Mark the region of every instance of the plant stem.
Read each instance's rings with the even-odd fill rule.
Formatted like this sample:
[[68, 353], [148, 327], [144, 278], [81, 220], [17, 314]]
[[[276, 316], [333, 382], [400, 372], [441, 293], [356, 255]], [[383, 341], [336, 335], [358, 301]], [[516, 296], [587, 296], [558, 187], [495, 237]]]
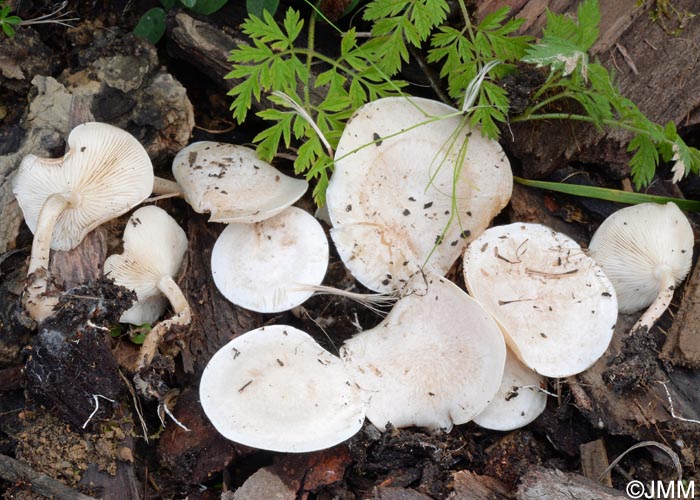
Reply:
[[[308, 35], [307, 46], [308, 52], [306, 55], [306, 68], [308, 76], [312, 74], [312, 65], [314, 54], [317, 52], [314, 50], [315, 42], [316, 12], [316, 10], [313, 10], [309, 18], [308, 27]], [[303, 85], [304, 106], [308, 106], [310, 103], [310, 85]]]
[[[589, 116], [570, 113], [545, 113], [536, 115], [526, 114], [512, 118], [509, 122], [514, 123], [529, 121], [544, 120], [565, 120], [580, 121], [602, 125], [621, 128], [645, 136], [651, 137], [649, 131], [614, 119], [599, 119]], [[670, 143], [672, 141], [665, 140]]]

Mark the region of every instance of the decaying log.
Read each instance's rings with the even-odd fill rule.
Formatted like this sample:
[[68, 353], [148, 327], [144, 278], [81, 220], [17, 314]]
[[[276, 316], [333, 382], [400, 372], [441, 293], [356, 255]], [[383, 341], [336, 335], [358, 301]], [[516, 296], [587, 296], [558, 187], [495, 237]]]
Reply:
[[448, 500], [505, 500], [513, 498], [504, 485], [492, 477], [479, 475], [466, 470], [453, 473], [453, 492], [449, 495]]
[[231, 64], [227, 62], [230, 51], [240, 44], [245, 42], [226, 33], [220, 28], [211, 24], [205, 20], [196, 19], [185, 12], [181, 10], [168, 20], [168, 51], [175, 57], [185, 60], [210, 79], [220, 84], [222, 88], [230, 89], [239, 82], [223, 78], [231, 71]]
[[605, 485], [611, 487], [612, 483], [610, 471], [608, 470], [609, 462], [603, 438], [580, 445], [581, 465], [584, 476], [589, 479], [597, 481], [599, 477], [603, 476], [602, 480]]
[[567, 473], [538, 466], [531, 468], [522, 478], [515, 497], [519, 500], [544, 499], [553, 500], [625, 500], [629, 498], [621, 492], [601, 485], [580, 475]]
[[31, 491], [46, 498], [50, 498], [60, 500], [97, 500], [92, 497], [82, 494], [60, 482], [43, 474], [38, 473], [26, 464], [5, 455], [0, 454], [0, 478], [13, 483], [28, 483], [31, 489]]
[[700, 265], [696, 264], [690, 278], [684, 286], [681, 304], [674, 316], [674, 321], [669, 331], [661, 353], [661, 358], [673, 364], [695, 369], [700, 368]]
[[[587, 417], [594, 427], [605, 430], [614, 435], [629, 435], [640, 441], [651, 440], [671, 443], [696, 442], [700, 427], [700, 414], [698, 407], [697, 387], [700, 382], [700, 372], [676, 372], [666, 373], [659, 362], [656, 349], [643, 343], [638, 353], [623, 353], [623, 345], [630, 328], [634, 323], [635, 317], [621, 314], [608, 352], [591, 368], [568, 381], [577, 408]], [[646, 363], [645, 370], [651, 370], [640, 383], [634, 385], [632, 390], [616, 390], [616, 374], [633, 375], [641, 362]], [[700, 457], [686, 457], [695, 466]]]
[[[591, 53], [607, 68], [615, 73], [615, 81], [623, 95], [631, 99], [653, 121], [664, 124], [672, 120], [679, 127], [688, 127], [700, 123], [700, 95], [696, 91], [700, 83], [700, 73], [694, 70], [700, 62], [700, 52], [694, 48], [694, 41], [700, 39], [700, 19], [689, 20], [676, 36], [670, 33], [663, 19], [652, 21], [649, 13], [656, 2], [646, 2], [641, 6], [634, 0], [616, 2], [601, 2], [601, 34]], [[587, 124], [552, 122], [532, 122], [513, 124], [511, 129], [516, 141], [510, 141], [510, 133], [503, 135], [507, 148], [523, 162], [523, 176], [531, 178], [543, 177], [571, 162], [596, 164], [609, 168], [610, 174], [621, 178], [629, 175], [628, 161], [631, 155], [625, 150], [632, 134], [614, 129], [602, 134]], [[523, 29], [527, 34], [540, 35], [547, 9], [562, 13], [575, 14], [578, 2], [574, 0], [563, 0], [556, 2], [513, 0], [483, 0], [478, 3], [478, 12], [482, 16], [504, 5], [513, 6], [513, 16], [527, 19]], [[679, 12], [694, 11], [697, 5], [691, 0], [679, 0], [673, 5]]]
[[186, 276], [180, 286], [187, 298], [192, 310], [193, 319], [190, 332], [184, 342], [182, 353], [184, 367], [187, 372], [200, 373], [213, 354], [226, 343], [240, 334], [256, 328], [262, 325], [262, 315], [235, 306], [223, 297], [218, 291], [211, 275], [211, 253], [215, 242], [224, 225], [208, 223], [206, 216], [193, 214], [189, 219], [185, 228], [189, 238], [189, 246], [186, 258], [186, 268], [181, 274]]

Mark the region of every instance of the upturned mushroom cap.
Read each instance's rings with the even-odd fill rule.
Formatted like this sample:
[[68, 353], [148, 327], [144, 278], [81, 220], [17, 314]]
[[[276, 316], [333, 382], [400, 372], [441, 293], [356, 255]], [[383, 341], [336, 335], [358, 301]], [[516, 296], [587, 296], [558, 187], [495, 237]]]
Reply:
[[104, 267], [105, 275], [114, 279], [115, 283], [136, 291], [138, 301], [124, 313], [119, 321], [138, 325], [155, 322], [164, 312], [167, 302], [161, 289], [163, 280], [174, 277], [180, 269], [188, 243], [185, 232], [170, 215], [157, 206], [146, 206], [134, 211], [125, 228], [123, 238], [123, 253], [112, 255], [105, 260]]
[[474, 418], [474, 422], [478, 425], [491, 430], [504, 431], [513, 430], [525, 426], [537, 418], [546, 408], [547, 395], [540, 389], [545, 387], [545, 379], [533, 371], [523, 365], [511, 351], [507, 350], [506, 361], [501, 385], [494, 399], [487, 408]]
[[662, 290], [662, 276], [668, 272], [671, 277], [670, 283], [663, 286], [675, 286], [685, 278], [691, 268], [694, 240], [693, 231], [686, 217], [674, 203], [661, 204], [645, 203], [624, 208], [614, 213], [603, 222], [593, 236], [589, 246], [591, 255], [604, 271], [613, 284], [617, 295], [620, 312], [630, 313], [649, 307]]
[[24, 214], [25, 220], [31, 231], [36, 232], [40, 212], [46, 201], [51, 195], [62, 194], [66, 199], [67, 206], [58, 216], [52, 235], [51, 249], [67, 251], [77, 246], [87, 234], [102, 223], [125, 213], [145, 199], [151, 193], [154, 178], [152, 164], [145, 149], [132, 135], [121, 129], [104, 123], [90, 122], [75, 127], [67, 139], [68, 150], [62, 159], [47, 159], [28, 154], [22, 161], [13, 182], [13, 191]]
[[[341, 357], [352, 373], [355, 381], [363, 391], [366, 401], [368, 419], [381, 430], [389, 423], [396, 427], [418, 426], [433, 429], [450, 429], [453, 425], [467, 422], [483, 411], [493, 399], [500, 385], [505, 359], [505, 346], [501, 332], [490, 314], [477, 302], [452, 283], [432, 273], [424, 277], [423, 291], [402, 297], [379, 326], [361, 333], [346, 342], [341, 349]], [[413, 290], [421, 287], [411, 284]]]
[[584, 253], [577, 243], [567, 236], [543, 225], [526, 223], [516, 223], [490, 228], [470, 244], [464, 255], [464, 276], [468, 290], [502, 325], [506, 342], [523, 364], [547, 377], [565, 377], [585, 371], [605, 352], [612, 336], [618, 312], [613, 286], [593, 260]]
[[211, 264], [214, 281], [220, 292], [231, 302], [247, 309], [265, 313], [281, 312], [293, 308], [307, 300], [314, 293], [309, 287], [321, 284], [328, 266], [329, 252], [328, 243], [322, 227], [314, 217], [303, 210], [295, 207], [290, 207], [273, 217], [253, 224], [229, 224], [216, 241], [212, 253]]
[[197, 213], [211, 213], [210, 221], [226, 223], [253, 223], [272, 217], [297, 201], [307, 190], [308, 184], [305, 180], [297, 179], [284, 175], [271, 165], [259, 159], [254, 151], [243, 146], [207, 141], [192, 143], [177, 154], [173, 162], [173, 175], [183, 191], [187, 201]]
[[251, 447], [281, 452], [305, 452], [328, 448], [349, 438], [361, 428], [364, 420], [364, 411], [359, 391], [350, 381], [350, 377], [339, 359], [322, 348], [307, 334], [291, 326], [273, 325], [254, 330], [237, 337], [219, 350], [206, 365], [200, 384], [200, 400], [205, 413], [219, 433], [228, 439]]
[[[327, 190], [328, 211], [334, 228], [331, 235], [346, 265], [358, 280], [372, 290], [385, 292], [398, 289], [416, 267], [426, 264], [425, 271], [443, 275], [460, 255], [469, 240], [481, 232], [509, 201], [512, 189], [512, 174], [506, 155], [498, 144], [466, 126], [462, 116], [436, 119], [459, 112], [439, 102], [420, 98], [391, 97], [377, 100], [361, 107], [348, 122], [336, 150], [336, 165]], [[374, 238], [371, 245], [362, 241], [364, 234]], [[371, 247], [371, 257], [363, 253]], [[352, 225], [365, 225], [357, 229]], [[466, 153], [461, 149], [466, 144]]]

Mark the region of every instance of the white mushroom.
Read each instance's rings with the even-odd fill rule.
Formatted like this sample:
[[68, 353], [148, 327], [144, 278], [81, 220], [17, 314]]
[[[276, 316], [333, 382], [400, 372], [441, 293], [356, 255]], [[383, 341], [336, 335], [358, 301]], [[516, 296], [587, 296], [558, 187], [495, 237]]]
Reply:
[[305, 452], [328, 448], [349, 438], [361, 428], [364, 420], [364, 410], [359, 391], [350, 381], [349, 375], [338, 358], [325, 350], [307, 334], [291, 326], [273, 325], [250, 331], [234, 339], [219, 350], [207, 364], [200, 381], [200, 400], [205, 413], [216, 429], [226, 438], [251, 447], [282, 452]]
[[123, 237], [124, 243], [123, 253], [112, 255], [105, 260], [104, 269], [105, 275], [113, 279], [115, 283], [136, 291], [138, 301], [128, 310], [123, 313], [120, 321], [138, 325], [155, 322], [163, 313], [166, 305], [163, 296], [167, 297], [175, 313], [170, 319], [162, 321], [153, 327], [144, 340], [136, 365], [137, 370], [149, 364], [156, 352], [161, 339], [173, 325], [188, 325], [191, 319], [190, 307], [183, 293], [173, 279], [180, 269], [188, 244], [185, 233], [172, 217], [163, 210], [155, 206], [145, 206], [134, 212], [127, 223]]
[[220, 292], [233, 303], [250, 310], [266, 313], [286, 311], [303, 303], [314, 293], [313, 286], [322, 283], [328, 264], [329, 254], [328, 242], [322, 227], [314, 217], [303, 210], [295, 207], [290, 207], [270, 219], [252, 224], [229, 224], [216, 241], [212, 253], [211, 264], [214, 281]]
[[154, 180], [152, 164], [145, 149], [131, 134], [108, 124], [91, 122], [80, 125], [72, 130], [67, 140], [68, 150], [62, 159], [47, 159], [28, 154], [22, 161], [13, 182], [13, 191], [24, 214], [25, 220], [34, 236], [28, 274], [35, 276], [30, 281], [23, 299], [27, 310], [32, 318], [41, 321], [50, 315], [57, 300], [44, 296], [48, 283], [48, 269], [50, 250], [69, 250], [77, 246], [88, 233], [101, 224], [126, 212], [144, 200], [151, 192]]
[[[477, 302], [448, 280], [433, 274], [413, 278], [423, 280], [422, 291], [410, 294], [400, 299], [382, 323], [373, 329], [362, 332], [346, 342], [341, 349], [341, 357], [353, 374], [355, 381], [365, 394], [368, 420], [381, 429], [390, 423], [396, 427], [418, 426], [433, 429], [450, 429], [453, 425], [467, 422], [483, 411], [493, 399], [500, 385], [505, 359], [505, 346], [501, 332], [490, 314]], [[421, 287], [412, 282], [409, 289], [416, 290]]]
[[693, 231], [687, 219], [675, 203], [659, 204], [645, 203], [624, 208], [614, 213], [603, 222], [595, 233], [589, 245], [591, 255], [606, 273], [615, 288], [621, 313], [630, 313], [649, 307], [632, 331], [643, 327], [650, 328], [667, 308], [671, 301], [675, 287], [685, 278], [691, 268], [694, 239]]
[[464, 277], [469, 292], [490, 311], [502, 327], [508, 345], [524, 364], [538, 373], [550, 377], [565, 377], [585, 371], [604, 353], [611, 340], [618, 313], [614, 287], [593, 260], [570, 237], [539, 224], [515, 223], [488, 229], [467, 248], [464, 258]]
[[543, 389], [546, 383], [544, 378], [522, 364], [511, 351], [507, 350], [506, 361], [501, 385], [494, 399], [487, 408], [474, 418], [475, 424], [488, 429], [502, 431], [509, 431], [525, 426], [534, 420], [543, 412], [546, 407], [547, 396]]
[[[331, 235], [346, 266], [361, 283], [374, 291], [389, 292], [399, 289], [417, 267], [443, 276], [461, 254], [468, 241], [480, 233], [509, 201], [512, 189], [512, 175], [508, 159], [499, 144], [470, 129], [457, 110], [436, 101], [419, 98], [391, 97], [371, 102], [359, 108], [347, 124], [336, 150], [336, 165], [327, 190], [328, 211], [334, 228]], [[363, 241], [366, 235], [372, 242]]]
[[269, 164], [259, 159], [255, 151], [245, 147], [231, 144], [204, 141], [192, 143], [177, 154], [173, 162], [173, 175], [184, 193], [185, 199], [197, 213], [211, 213], [210, 221], [226, 223], [253, 223], [272, 217], [297, 201], [307, 190], [308, 184], [305, 180], [297, 179], [285, 175]]

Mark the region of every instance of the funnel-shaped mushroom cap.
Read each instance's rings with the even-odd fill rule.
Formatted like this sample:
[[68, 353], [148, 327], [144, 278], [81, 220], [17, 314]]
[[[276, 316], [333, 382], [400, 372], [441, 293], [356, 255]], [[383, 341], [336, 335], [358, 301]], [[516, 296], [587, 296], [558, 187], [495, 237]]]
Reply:
[[350, 381], [350, 377], [339, 359], [322, 348], [307, 334], [290, 326], [273, 325], [248, 332], [229, 342], [214, 355], [204, 370], [200, 384], [200, 400], [205, 413], [216, 429], [226, 438], [251, 447], [282, 452], [305, 452], [328, 448], [349, 438], [361, 428], [364, 420], [364, 411], [359, 391]]
[[600, 226], [594, 235], [589, 246], [592, 256], [605, 272], [615, 288], [621, 313], [630, 313], [646, 308], [654, 301], [661, 290], [662, 276], [667, 270], [672, 276], [672, 282], [678, 285], [685, 277], [691, 268], [694, 239], [693, 231], [686, 217], [674, 203], [664, 204], [645, 203], [624, 208], [609, 216]]
[[30, 229], [35, 232], [40, 211], [48, 197], [54, 194], [62, 194], [68, 201], [68, 205], [58, 217], [52, 233], [51, 249], [67, 251], [77, 246], [88, 233], [99, 225], [128, 211], [146, 198], [152, 192], [154, 175], [152, 164], [145, 149], [131, 134], [116, 127], [103, 123], [90, 122], [80, 125], [73, 129], [68, 138], [68, 151], [62, 159], [46, 159], [28, 155], [22, 161], [13, 182], [13, 191], [25, 216], [25, 220]]
[[[444, 115], [458, 114], [457, 110], [438, 102], [420, 98], [383, 98], [362, 106], [348, 122], [336, 150], [336, 165], [327, 190], [328, 210], [334, 229], [332, 236], [341, 256], [355, 277], [367, 287], [376, 291], [388, 291], [402, 287], [400, 280], [407, 280], [415, 266], [422, 266], [429, 257], [426, 270], [443, 275], [460, 255], [472, 235], [477, 236], [509, 201], [512, 189], [512, 175], [509, 163], [499, 144], [470, 129], [461, 115], [436, 120]], [[373, 235], [365, 229], [347, 228], [354, 223], [377, 227], [381, 237], [368, 244], [362, 240], [363, 235]], [[412, 264], [404, 269], [403, 262], [396, 260], [398, 253]], [[370, 257], [362, 255], [365, 248], [374, 254]], [[387, 283], [386, 275], [393, 277]]]
[[278, 215], [254, 224], [229, 224], [216, 241], [212, 254], [211, 264], [214, 281], [220, 292], [233, 303], [250, 310], [266, 313], [280, 312], [293, 308], [307, 300], [314, 293], [309, 287], [319, 285], [322, 281], [328, 265], [329, 253], [328, 243], [323, 229], [316, 219], [305, 211], [295, 207], [289, 207]]
[[602, 271], [571, 238], [542, 225], [524, 222], [490, 228], [470, 244], [464, 255], [464, 276], [467, 287], [471, 294], [488, 309], [502, 326], [507, 344], [524, 364], [542, 375], [550, 377], [565, 377], [585, 371], [604, 353], [611, 339], [618, 312], [614, 289]]
[[541, 390], [545, 385], [545, 379], [522, 364], [512, 352], [508, 349], [501, 385], [494, 399], [483, 412], [474, 418], [474, 422], [480, 426], [491, 430], [506, 431], [513, 430], [525, 426], [537, 418], [545, 409], [547, 395]]
[[115, 283], [136, 291], [138, 301], [124, 313], [119, 321], [139, 325], [146, 323], [154, 323], [164, 312], [167, 303], [159, 287], [163, 278], [171, 278], [178, 273], [188, 244], [185, 233], [172, 217], [163, 210], [155, 206], [145, 206], [135, 211], [127, 223], [123, 237], [123, 253], [119, 255], [112, 255], [106, 259], [104, 266], [105, 275], [114, 279]]
[[177, 154], [172, 165], [174, 177], [183, 190], [185, 198], [197, 213], [211, 213], [210, 221], [226, 223], [253, 223], [272, 217], [297, 201], [305, 192], [308, 186], [307, 181], [286, 176], [269, 164], [259, 159], [254, 151], [246, 147], [230, 144], [205, 141], [192, 143]]
[[436, 275], [426, 275], [422, 292], [410, 294], [399, 300], [384, 321], [375, 328], [361, 333], [346, 342], [340, 355], [353, 374], [355, 381], [365, 393], [368, 420], [381, 429], [390, 423], [396, 427], [418, 426], [433, 429], [450, 429], [453, 424], [465, 423], [484, 410], [493, 399], [500, 384], [505, 360], [505, 346], [501, 332], [490, 314], [474, 300], [452, 283]]

